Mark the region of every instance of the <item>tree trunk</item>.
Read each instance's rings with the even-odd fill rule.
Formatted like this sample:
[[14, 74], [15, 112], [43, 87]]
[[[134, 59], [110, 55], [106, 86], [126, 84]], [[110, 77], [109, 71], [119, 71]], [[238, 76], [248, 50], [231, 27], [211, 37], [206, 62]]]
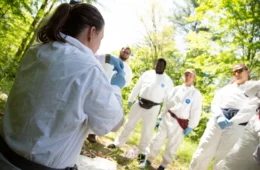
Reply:
[[25, 53], [28, 49], [28, 48], [32, 46], [32, 45], [35, 41], [37, 32], [38, 32], [40, 28], [43, 24], [45, 21], [45, 17], [47, 17], [50, 13], [52, 10], [54, 6], [57, 1], [58, 0], [53, 0], [51, 5], [50, 7], [44, 15], [40, 22], [39, 23], [37, 27], [37, 29], [36, 29], [31, 33], [33, 34], [29, 42], [26, 46], [25, 50], [24, 51]]
[[[23, 38], [21, 43], [18, 49], [18, 50], [15, 55], [16, 57], [21, 58], [23, 55], [26, 48], [27, 50], [28, 39], [33, 38], [32, 36], [34, 33], [35, 29], [39, 23], [39, 22], [42, 17], [42, 11], [44, 12], [46, 10], [48, 2], [50, 1], [48, 0], [44, 0], [39, 10], [38, 11], [36, 16], [33, 21], [24, 38]], [[57, 1], [52, 1], [55, 2]]]

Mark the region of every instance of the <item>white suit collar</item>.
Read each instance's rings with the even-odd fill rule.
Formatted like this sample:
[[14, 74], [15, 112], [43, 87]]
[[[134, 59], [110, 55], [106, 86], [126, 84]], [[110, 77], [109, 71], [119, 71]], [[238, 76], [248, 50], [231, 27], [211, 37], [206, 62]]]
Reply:
[[193, 85], [189, 86], [186, 86], [184, 82], [183, 86], [184, 88], [189, 89], [193, 89], [195, 87]]
[[80, 50], [85, 53], [92, 54], [91, 56], [94, 56], [94, 54], [93, 51], [84, 45], [78, 40], [68, 35], [66, 35], [62, 33], [59, 34], [68, 42], [66, 43], [68, 43], [76, 47]]

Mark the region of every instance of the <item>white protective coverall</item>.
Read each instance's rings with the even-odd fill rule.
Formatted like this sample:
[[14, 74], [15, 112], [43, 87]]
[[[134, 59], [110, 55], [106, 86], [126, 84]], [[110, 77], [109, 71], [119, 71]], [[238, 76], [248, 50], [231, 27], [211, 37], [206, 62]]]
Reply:
[[[131, 83], [132, 77], [133, 75], [132, 70], [128, 64], [127, 62], [123, 61], [124, 65], [125, 79], [126, 82], [124, 87], [126, 87], [130, 85]], [[95, 55], [97, 59], [102, 63], [100, 64], [104, 64], [105, 62], [105, 60], [104, 60], [106, 56], [104, 55]], [[94, 132], [90, 129], [89, 128], [88, 134], [94, 134]]]
[[259, 170], [260, 168], [260, 163], [253, 159], [253, 153], [256, 152], [257, 146], [259, 146], [260, 144], [260, 119], [259, 115], [255, 115], [249, 122], [243, 134], [243, 135], [231, 150], [225, 158], [224, 160], [220, 161], [217, 165], [217, 169], [220, 170]]
[[[138, 100], [132, 106], [125, 124], [122, 131], [116, 139], [115, 138], [114, 144], [119, 147], [123, 146], [126, 143], [132, 132], [135, 128], [137, 123], [142, 119], [142, 132], [141, 137], [138, 148], [140, 154], [146, 154], [146, 149], [153, 135], [153, 131], [157, 118], [158, 113], [160, 109], [160, 105], [156, 105], [149, 109], [145, 109], [140, 106]], [[139, 93], [139, 97], [152, 101], [156, 103], [162, 103], [166, 93], [173, 87], [173, 83], [169, 76], [165, 73], [161, 74], [156, 74], [155, 70], [150, 70], [143, 73], [134, 87], [129, 97], [128, 101], [132, 103]]]
[[[123, 119], [122, 97], [120, 88], [116, 86], [111, 86], [105, 73], [100, 63], [95, 57], [92, 51], [77, 40], [69, 36], [66, 36], [67, 43], [52, 42], [35, 46], [29, 49], [23, 58], [17, 73], [16, 78], [8, 99], [4, 112], [5, 114], [2, 123], [1, 135], [12, 150], [24, 157], [30, 160], [43, 165], [54, 168], [64, 168], [74, 166], [80, 153], [83, 144], [86, 138], [89, 127], [98, 135], [104, 135], [115, 129]], [[4, 158], [0, 152], [0, 169], [8, 170], [10, 169], [17, 170]]]
[[159, 127], [158, 131], [151, 142], [147, 150], [148, 152], [147, 159], [151, 162], [157, 156], [160, 149], [166, 139], [168, 140], [163, 156], [163, 160], [161, 164], [164, 168], [165, 167], [174, 160], [173, 159], [176, 154], [177, 150], [183, 139], [184, 135], [184, 129], [178, 124], [177, 120], [170, 115], [168, 111], [169, 109], [173, 113], [179, 118], [184, 119], [189, 119], [188, 127], [193, 128], [197, 127], [199, 122], [202, 109], [202, 96], [200, 92], [193, 86], [180, 85], [182, 86], [177, 86], [173, 88], [171, 92], [165, 97], [164, 104], [161, 116], [162, 116], [162, 121]]
[[[215, 156], [215, 160], [213, 165], [213, 169], [216, 169], [216, 164], [226, 156], [229, 151], [235, 144], [242, 135], [244, 131], [245, 126], [238, 124], [248, 122], [256, 112], [257, 108], [257, 100], [255, 100], [257, 92], [256, 90], [254, 95], [249, 96], [245, 95], [246, 92], [256, 86], [259, 86], [260, 81], [247, 81], [243, 84], [239, 85], [236, 83], [229, 84], [224, 87], [218, 92], [216, 94], [212, 102], [211, 107], [211, 113], [214, 115], [210, 119], [205, 130], [198, 147], [193, 156], [189, 169], [192, 170], [207, 170], [211, 161]], [[230, 126], [222, 130], [217, 123], [216, 117], [221, 115], [224, 116], [222, 112], [221, 108], [226, 108], [239, 109], [239, 111], [231, 120], [233, 124]]]
[[131, 83], [132, 77], [133, 75], [132, 70], [127, 62], [123, 61], [124, 65], [124, 70], [126, 74], [125, 77], [126, 83], [124, 87], [126, 87], [130, 85]]

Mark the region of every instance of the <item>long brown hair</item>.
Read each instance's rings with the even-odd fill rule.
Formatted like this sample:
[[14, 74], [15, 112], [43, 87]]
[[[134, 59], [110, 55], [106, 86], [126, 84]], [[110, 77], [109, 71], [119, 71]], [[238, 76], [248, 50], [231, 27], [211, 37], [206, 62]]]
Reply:
[[47, 24], [42, 27], [39, 31], [37, 37], [38, 41], [45, 43], [52, 42], [50, 41], [66, 42], [65, 38], [63, 38], [60, 34], [60, 32], [70, 36], [75, 37], [81, 33], [85, 28], [95, 26], [93, 27], [96, 27], [97, 34], [103, 28], [105, 23], [103, 18], [101, 14], [96, 7], [93, 6], [89, 4], [83, 3], [77, 3], [73, 5], [66, 3], [62, 3], [56, 10], [47, 23]]

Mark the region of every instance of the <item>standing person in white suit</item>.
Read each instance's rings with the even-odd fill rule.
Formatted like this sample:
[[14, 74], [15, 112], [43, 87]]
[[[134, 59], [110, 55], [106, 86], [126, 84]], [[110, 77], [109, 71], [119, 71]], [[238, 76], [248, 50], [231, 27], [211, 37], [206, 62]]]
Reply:
[[126, 143], [132, 132], [135, 128], [137, 123], [142, 119], [143, 120], [142, 125], [142, 132], [141, 137], [138, 148], [139, 150], [138, 160], [142, 162], [145, 160], [146, 149], [152, 137], [153, 133], [153, 128], [156, 122], [157, 117], [160, 109], [160, 103], [162, 103], [166, 93], [173, 87], [173, 83], [169, 76], [164, 72], [166, 65], [166, 61], [162, 58], [157, 60], [155, 70], [145, 71], [147, 72], [143, 73], [134, 87], [129, 97], [128, 102], [128, 106], [130, 107], [137, 96], [139, 94], [138, 101], [134, 103], [129, 113], [129, 115], [122, 131], [116, 139], [115, 138], [114, 144], [111, 144], [107, 147], [111, 148], [120, 147]]
[[193, 86], [196, 78], [196, 73], [194, 69], [187, 69], [184, 73], [184, 84], [179, 86], [174, 87], [170, 93], [165, 97], [161, 117], [162, 117], [162, 121], [156, 134], [147, 149], [148, 151], [147, 160], [143, 163], [140, 164], [140, 168], [144, 168], [151, 165], [152, 160], [157, 156], [160, 150], [166, 139], [168, 140], [163, 156], [163, 161], [157, 170], [164, 170], [168, 164], [172, 162], [178, 148], [182, 141], [184, 136], [190, 134], [192, 130], [197, 126], [199, 122], [202, 109], [202, 96], [199, 90]]
[[250, 71], [248, 67], [244, 64], [238, 64], [233, 67], [232, 72], [233, 82], [227, 85], [217, 92], [212, 102], [211, 107], [211, 112], [213, 115], [207, 124], [207, 127], [200, 141], [200, 143], [196, 151], [193, 156], [189, 169], [192, 170], [207, 170], [211, 161], [215, 156], [215, 160], [213, 165], [213, 169], [216, 169], [216, 164], [226, 156], [229, 151], [234, 145], [238, 140], [244, 132], [245, 126], [254, 114], [257, 108], [257, 104], [253, 104], [252, 102], [257, 102], [257, 100], [252, 100], [256, 94], [248, 96], [245, 93], [247, 90], [257, 85], [259, 82], [249, 80], [249, 75]]
[[[129, 58], [131, 54], [131, 49], [128, 47], [122, 47], [120, 51], [119, 57], [123, 62], [124, 66], [125, 78], [126, 82], [124, 87], [126, 87], [130, 85], [132, 78], [132, 70], [128, 64], [127, 61]], [[96, 143], [97, 142], [96, 137], [96, 136], [90, 129], [89, 133], [90, 133], [87, 138], [88, 141], [92, 143]], [[108, 59], [107, 63], [109, 63], [109, 58], [113, 57], [114, 58], [116, 57], [109, 55], [111, 54], [107, 54], [105, 55], [96, 55], [96, 56], [99, 60], [103, 60], [101, 59], [106, 58], [107, 61]], [[102, 63], [104, 63], [103, 61]]]
[[[250, 97], [250, 94], [255, 94], [255, 90], [259, 91], [256, 96], [250, 103], [250, 107], [254, 108], [258, 107], [258, 111], [249, 122], [245, 129], [245, 130], [242, 136], [239, 140], [229, 152], [226, 157], [217, 164], [217, 170], [259, 170], [260, 168], [260, 80], [257, 88], [250, 89], [246, 94]], [[256, 104], [255, 100], [259, 101]]]

